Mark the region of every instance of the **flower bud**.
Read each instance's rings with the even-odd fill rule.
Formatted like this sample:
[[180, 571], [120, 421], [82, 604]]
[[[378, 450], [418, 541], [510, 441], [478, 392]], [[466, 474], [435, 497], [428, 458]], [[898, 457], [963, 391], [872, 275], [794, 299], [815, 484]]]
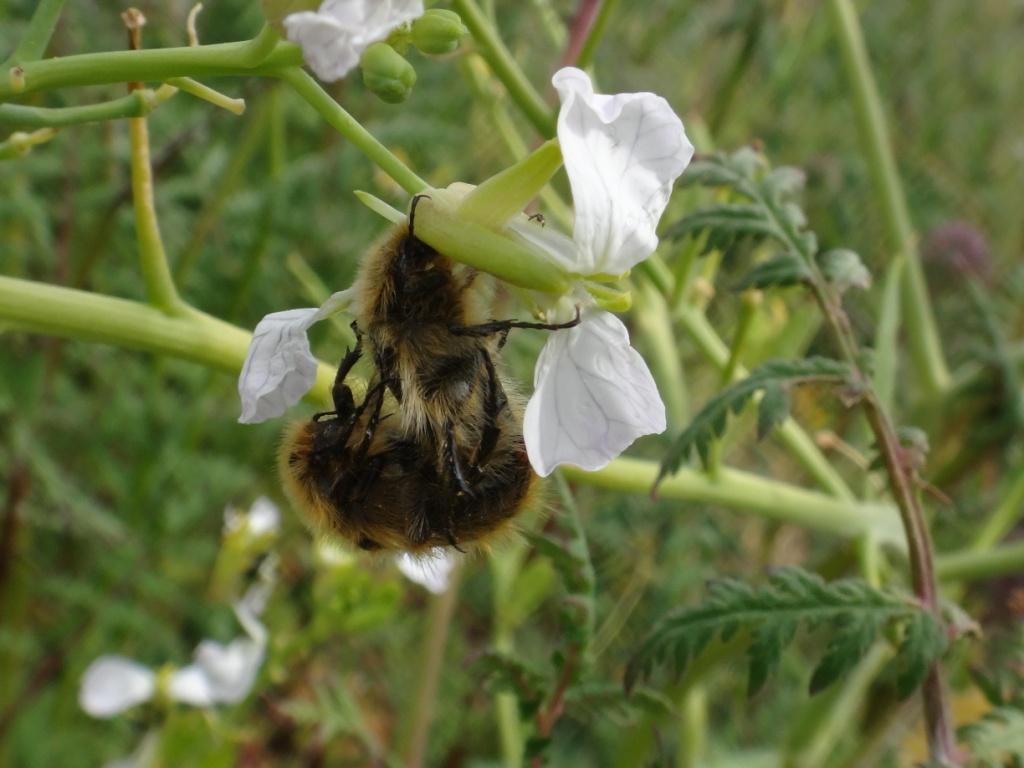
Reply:
[[400, 103], [407, 98], [416, 80], [416, 72], [410, 63], [386, 43], [378, 42], [368, 47], [361, 58], [361, 65], [365, 86], [384, 101], [390, 103]]
[[414, 21], [412, 26], [411, 37], [413, 43], [422, 53], [439, 55], [449, 53], [457, 49], [461, 38], [468, 34], [468, 30], [463, 24], [458, 14], [450, 10], [436, 9], [429, 9], [425, 14]]

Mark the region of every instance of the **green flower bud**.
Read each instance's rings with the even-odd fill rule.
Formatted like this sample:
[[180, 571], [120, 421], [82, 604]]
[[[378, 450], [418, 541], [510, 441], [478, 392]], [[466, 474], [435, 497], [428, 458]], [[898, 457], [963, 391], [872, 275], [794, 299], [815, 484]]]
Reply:
[[360, 64], [365, 85], [382, 100], [389, 103], [400, 103], [407, 98], [417, 78], [415, 70], [410, 63], [386, 43], [378, 42], [369, 46], [363, 54]]
[[468, 33], [468, 29], [464, 26], [458, 14], [450, 10], [436, 9], [431, 9], [413, 22], [411, 33], [412, 42], [422, 53], [439, 55], [449, 53], [458, 48], [460, 39]]

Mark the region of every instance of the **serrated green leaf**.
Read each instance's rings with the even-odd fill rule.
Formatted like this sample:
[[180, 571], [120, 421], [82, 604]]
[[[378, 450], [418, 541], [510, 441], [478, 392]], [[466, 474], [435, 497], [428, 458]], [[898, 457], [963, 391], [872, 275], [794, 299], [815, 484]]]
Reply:
[[889, 616], [868, 614], [854, 617], [845, 617], [833, 625], [835, 631], [824, 655], [812, 675], [809, 688], [811, 694], [816, 694], [847, 674], [864, 656], [872, 645]]
[[672, 702], [662, 694], [649, 688], [639, 687], [627, 695], [622, 686], [611, 683], [587, 682], [575, 685], [567, 690], [565, 696], [566, 707], [571, 714], [579, 719], [595, 719], [599, 717], [607, 717], [622, 727], [631, 724], [644, 714], [659, 716], [671, 715], [674, 710]]
[[[682, 674], [693, 659], [712, 639], [745, 630], [750, 635], [748, 688], [752, 694], [760, 689], [777, 666], [782, 652], [792, 642], [799, 627], [819, 628], [833, 634], [827, 650], [812, 679], [812, 689], [817, 691], [847, 672], [890, 625], [910, 622], [921, 610], [916, 603], [892, 592], [877, 589], [861, 580], [844, 580], [828, 583], [815, 574], [796, 568], [785, 568], [773, 573], [766, 584], [756, 589], [734, 579], [721, 579], [710, 584], [708, 597], [703, 604], [674, 611], [660, 621], [634, 654], [627, 666], [624, 682], [627, 692], [669, 658], [673, 659], [676, 675]], [[917, 643], [907, 650], [921, 657], [910, 665], [919, 667], [926, 643]], [[904, 642], [899, 649], [897, 659], [903, 651]]]
[[905, 625], [897, 656], [890, 664], [894, 672], [897, 695], [902, 699], [906, 698], [922, 684], [931, 666], [944, 652], [947, 646], [947, 640], [942, 628], [932, 615], [922, 610], [913, 614]]
[[857, 253], [847, 249], [834, 249], [821, 254], [818, 258], [819, 266], [826, 279], [841, 293], [852, 287], [864, 290], [869, 288], [872, 281], [870, 273]]
[[761, 440], [788, 417], [790, 412], [790, 403], [789, 390], [782, 384], [771, 384], [764, 388], [764, 393], [758, 407], [757, 438]]
[[705, 253], [714, 250], [727, 250], [729, 246], [739, 238], [748, 237], [758, 240], [768, 238], [781, 238], [782, 234], [759, 206], [746, 204], [718, 204], [696, 211], [677, 221], [666, 229], [664, 236], [669, 239], [676, 239], [708, 232], [708, 237], [702, 249]]
[[809, 281], [812, 277], [810, 271], [800, 258], [790, 253], [783, 253], [767, 261], [757, 264], [744, 276], [736, 286], [736, 290], [745, 290], [753, 288], [762, 289], [773, 287], [787, 287], [797, 285]]
[[795, 384], [813, 381], [828, 381], [841, 382], [849, 378], [851, 370], [846, 363], [827, 358], [814, 357], [801, 359], [770, 361], [757, 368], [747, 378], [735, 383], [721, 392], [709, 401], [673, 443], [663, 460], [655, 486], [667, 475], [677, 470], [695, 448], [705, 466], [708, 462], [711, 442], [725, 431], [729, 413], [739, 413], [754, 394], [773, 385]]
[[995, 709], [988, 713], [977, 722], [961, 728], [958, 733], [960, 739], [969, 745], [971, 753], [970, 766], [980, 768], [990, 768], [995, 766], [1018, 765], [1024, 762], [1024, 710], [1016, 707], [1004, 706]]

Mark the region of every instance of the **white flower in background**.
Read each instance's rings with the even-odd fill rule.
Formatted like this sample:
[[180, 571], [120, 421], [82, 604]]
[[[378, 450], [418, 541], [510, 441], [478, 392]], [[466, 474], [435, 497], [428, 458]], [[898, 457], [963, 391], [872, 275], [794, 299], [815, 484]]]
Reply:
[[79, 694], [79, 704], [87, 714], [97, 718], [109, 718], [152, 698], [156, 690], [156, 675], [152, 670], [129, 659], [113, 655], [99, 657], [91, 663], [83, 676]]
[[358, 64], [363, 53], [372, 43], [386, 39], [395, 28], [424, 14], [423, 0], [325, 0], [316, 12], [305, 11], [286, 16], [283, 23], [289, 40], [300, 45], [306, 62], [320, 79], [329, 82], [341, 79]]
[[[515, 221], [508, 228], [548, 253], [563, 269], [578, 275], [621, 275], [651, 255], [659, 244], [655, 230], [676, 181], [691, 160], [694, 151], [681, 122], [664, 99], [651, 93], [596, 95], [587, 74], [575, 68], [563, 68], [552, 79], [562, 101], [558, 121], [558, 137], [573, 195], [575, 216], [572, 240], [553, 230]], [[576, 328], [552, 333], [536, 363], [534, 390], [524, 417], [524, 438], [531, 463], [540, 476], [549, 475], [559, 464], [572, 464], [591, 471], [604, 467], [641, 435], [661, 433], [666, 427], [665, 408], [645, 362], [630, 345], [626, 327], [611, 313], [588, 307]]]
[[396, 557], [396, 563], [399, 569], [406, 578], [422, 586], [433, 594], [441, 594], [448, 589], [450, 575], [456, 564], [455, 556], [445, 548], [435, 548], [429, 555], [413, 556], [406, 552]]
[[[235, 614], [248, 636], [236, 639], [226, 645], [212, 640], [203, 640], [196, 649], [193, 664], [171, 672], [166, 681], [166, 696], [175, 701], [201, 707], [237, 703], [244, 699], [251, 689], [264, 657], [268, 635], [253, 610], [257, 606], [261, 612], [264, 601], [252, 598], [235, 605]], [[157, 693], [157, 676], [154, 671], [127, 658], [111, 655], [98, 658], [88, 668], [82, 678], [79, 696], [80, 707], [94, 718], [109, 718], [150, 699]]]
[[243, 536], [247, 539], [256, 539], [276, 535], [280, 528], [280, 510], [268, 497], [260, 496], [252, 504], [247, 512], [240, 512], [232, 507], [226, 507], [224, 515], [224, 535], [238, 535]]

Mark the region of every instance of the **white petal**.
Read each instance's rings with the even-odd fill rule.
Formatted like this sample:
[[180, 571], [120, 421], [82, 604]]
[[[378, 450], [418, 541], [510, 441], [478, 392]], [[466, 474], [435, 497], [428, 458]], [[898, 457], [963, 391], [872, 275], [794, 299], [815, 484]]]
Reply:
[[196, 706], [205, 707], [220, 703], [237, 703], [246, 697], [251, 689], [262, 662], [265, 648], [263, 643], [242, 637], [226, 645], [210, 640], [205, 640], [196, 648], [195, 663], [177, 671], [170, 677], [169, 692], [171, 697], [178, 701]]
[[682, 122], [664, 99], [652, 93], [594, 94], [588, 75], [576, 68], [562, 68], [551, 79], [562, 101], [558, 119], [558, 137], [572, 190], [575, 212], [574, 236], [579, 252], [575, 271], [584, 274], [622, 274], [654, 252], [658, 242], [655, 229], [669, 199], [674, 182], [688, 165], [694, 150], [685, 133]]
[[423, 14], [423, 0], [326, 0], [317, 12], [302, 12], [289, 15], [283, 20], [288, 39], [302, 47], [305, 60], [321, 80], [334, 81], [342, 78], [357, 65], [365, 49], [372, 43], [386, 38], [394, 28]]
[[254, 537], [276, 533], [280, 526], [280, 513], [278, 507], [268, 497], [260, 496], [253, 503], [249, 510], [247, 517], [249, 532]]
[[129, 659], [118, 656], [103, 656], [93, 661], [83, 675], [79, 695], [79, 703], [83, 710], [91, 716], [99, 718], [109, 718], [127, 709], [150, 699], [155, 691], [155, 675], [152, 670]]
[[239, 394], [242, 402], [241, 423], [256, 423], [282, 415], [287, 409], [298, 402], [313, 385], [316, 379], [317, 361], [311, 354], [306, 331], [315, 322], [316, 308], [306, 308], [273, 313], [264, 317], [256, 327], [238, 383]]
[[592, 471], [602, 468], [642, 435], [662, 433], [666, 427], [665, 408], [652, 377], [642, 357], [629, 344], [628, 332], [619, 319], [611, 313], [599, 311], [587, 315], [578, 327], [552, 333], [538, 359], [535, 371], [535, 391], [528, 404], [524, 420], [524, 437], [530, 462], [538, 475], [547, 476], [560, 464], [570, 464]]
[[454, 556], [444, 548], [436, 548], [427, 556], [413, 556], [408, 553], [401, 554], [396, 559], [399, 570], [410, 580], [422, 586], [434, 594], [440, 594], [446, 591], [448, 587], [450, 574], [456, 563]]
[[288, 15], [284, 20], [287, 38], [302, 47], [304, 60], [321, 80], [331, 82], [341, 79], [358, 64], [362, 51], [357, 49], [352, 32], [329, 15], [311, 12], [301, 12]]

